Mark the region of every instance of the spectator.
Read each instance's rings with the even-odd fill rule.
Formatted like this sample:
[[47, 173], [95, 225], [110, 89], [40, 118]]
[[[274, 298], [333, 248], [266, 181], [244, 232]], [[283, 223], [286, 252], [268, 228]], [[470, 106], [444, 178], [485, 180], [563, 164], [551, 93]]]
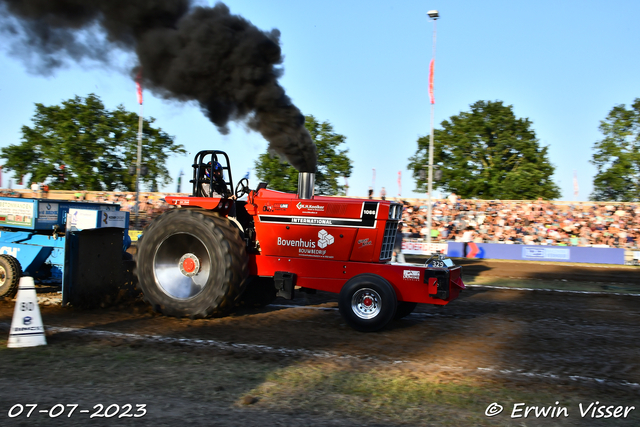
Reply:
[[42, 190], [43, 198], [48, 198], [49, 188], [48, 184], [44, 183], [42, 183]]
[[144, 195], [146, 196], [142, 196], [139, 206], [139, 211], [141, 214], [145, 214], [147, 213], [149, 209], [149, 205], [148, 196]]
[[452, 192], [448, 197], [449, 203], [451, 205], [451, 209], [455, 209], [457, 208], [458, 196], [454, 193], [456, 192]]
[[431, 240], [433, 241], [438, 239], [439, 235], [439, 229], [436, 227], [438, 226], [432, 226], [431, 231]]
[[469, 243], [474, 241], [475, 233], [474, 228], [470, 226], [468, 226], [462, 235], [460, 239], [461, 242], [463, 242], [463, 256], [466, 257], [468, 252], [468, 245]]
[[33, 194], [32, 198], [33, 197], [36, 198], [40, 197], [40, 185], [36, 182], [32, 182], [31, 187], [30, 187]]
[[385, 187], [382, 187], [380, 192], [381, 200], [385, 200], [386, 198], [386, 192]]
[[429, 229], [427, 224], [426, 223], [421, 227], [420, 232], [420, 236], [421, 234], [422, 238], [427, 239], [427, 237], [429, 234]]
[[369, 187], [368, 193], [368, 197], [369, 199], [373, 199], [373, 191], [372, 187]]

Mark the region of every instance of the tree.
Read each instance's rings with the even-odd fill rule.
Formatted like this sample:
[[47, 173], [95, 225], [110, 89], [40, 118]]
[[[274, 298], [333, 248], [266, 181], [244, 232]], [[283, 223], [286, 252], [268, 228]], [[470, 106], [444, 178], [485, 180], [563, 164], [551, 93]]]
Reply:
[[[51, 189], [102, 191], [124, 190], [135, 191], [135, 175], [129, 174], [129, 167], [136, 164], [137, 152], [138, 114], [126, 111], [122, 105], [111, 111], [106, 110], [101, 100], [94, 94], [89, 94], [86, 98], [76, 97], [62, 102], [61, 106], [47, 106], [37, 103], [32, 127], [22, 126], [21, 144], [7, 146], [1, 150], [0, 157], [5, 160], [4, 169], [15, 173], [21, 177], [31, 174], [30, 181], [43, 182], [47, 180]], [[165, 165], [169, 155], [186, 153], [182, 145], [174, 143], [174, 139], [159, 128], [152, 128], [155, 119], [143, 120], [142, 161], [148, 171], [147, 175], [141, 178], [141, 183], [151, 188], [170, 183], [171, 179]]]
[[[305, 115], [305, 127], [309, 132], [316, 145], [318, 158], [317, 167], [315, 174], [315, 194], [322, 195], [345, 195], [345, 187], [338, 184], [338, 177], [350, 177], [352, 169], [351, 162], [347, 155], [348, 149], [338, 151], [338, 146], [346, 141], [346, 136], [334, 132], [333, 126], [328, 122], [319, 123], [313, 115]], [[287, 162], [267, 152], [260, 155], [255, 164], [257, 177], [262, 181], [269, 182], [269, 187], [278, 191], [297, 192], [298, 186], [298, 171]]]
[[591, 161], [598, 169], [593, 181], [594, 191], [591, 195], [591, 199], [597, 201], [640, 201], [640, 98], [636, 98], [628, 110], [624, 104], [615, 106], [609, 113], [606, 119], [601, 122], [599, 128], [604, 135], [603, 139], [595, 143], [594, 148], [595, 152]]
[[[443, 129], [434, 129], [434, 165], [438, 165], [442, 175], [441, 181], [434, 182], [434, 188], [438, 188], [446, 192], [455, 192], [461, 198], [516, 200], [542, 198], [551, 200], [560, 196], [559, 187], [550, 179], [554, 172], [554, 166], [548, 161], [548, 147], [540, 147], [529, 120], [516, 118], [511, 106], [506, 106], [500, 101], [478, 101], [470, 106], [470, 112], [462, 112], [441, 123]], [[418, 148], [415, 155], [409, 158], [410, 162], [408, 166], [416, 180], [417, 191], [426, 191], [428, 174], [420, 171], [428, 169], [429, 136], [418, 138]]]

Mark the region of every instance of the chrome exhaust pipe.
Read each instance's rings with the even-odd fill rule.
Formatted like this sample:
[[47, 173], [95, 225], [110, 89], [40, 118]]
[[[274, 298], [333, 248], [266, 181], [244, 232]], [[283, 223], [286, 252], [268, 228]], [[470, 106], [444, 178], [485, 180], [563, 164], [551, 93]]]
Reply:
[[310, 172], [299, 172], [298, 191], [298, 197], [301, 199], [312, 199], [314, 196], [315, 174]]

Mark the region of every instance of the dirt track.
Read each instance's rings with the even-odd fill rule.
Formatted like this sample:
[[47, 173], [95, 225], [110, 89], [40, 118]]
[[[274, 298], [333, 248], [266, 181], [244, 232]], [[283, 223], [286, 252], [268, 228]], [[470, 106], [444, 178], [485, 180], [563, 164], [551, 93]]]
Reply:
[[[640, 284], [640, 267], [636, 266], [610, 265], [602, 265], [570, 263], [519, 261], [471, 259], [459, 258], [455, 260], [456, 264], [463, 266], [464, 276], [509, 277], [548, 280], [556, 280], [561, 279], [579, 281], [584, 281]], [[406, 258], [411, 262], [420, 262], [420, 257]]]
[[[229, 317], [199, 320], [176, 319], [157, 316], [141, 304], [87, 311], [49, 306], [41, 307], [50, 345], [107, 340], [128, 342], [151, 349], [165, 345], [208, 349], [216, 354], [278, 359], [296, 358], [349, 359], [361, 364], [376, 363], [400, 365], [417, 372], [440, 373], [450, 378], [470, 376], [527, 384], [556, 384], [594, 387], [592, 399], [628, 399], [640, 404], [640, 297], [620, 295], [593, 295], [550, 292], [474, 288], [465, 291], [458, 300], [444, 307], [419, 305], [416, 312], [378, 333], [363, 334], [346, 327], [338, 312], [335, 295], [321, 293], [314, 295], [298, 294], [294, 301], [276, 300], [276, 304], [262, 309], [241, 310]], [[546, 276], [539, 266], [491, 262], [486, 261], [465, 267], [465, 273], [508, 275], [521, 278], [525, 274]], [[7, 334], [13, 311], [13, 302], [0, 302], [0, 332]], [[616, 282], [631, 280], [637, 269], [608, 269], [603, 275]], [[640, 409], [625, 420], [609, 420], [608, 425], [640, 425]], [[594, 279], [597, 270], [574, 267], [561, 272]], [[1, 389], [0, 402], [11, 402], [13, 391]], [[259, 425], [260, 414], [245, 421], [244, 425]], [[322, 425], [342, 425], [324, 420]], [[237, 425], [228, 420], [218, 425]], [[292, 418], [288, 425], [299, 425]]]
[[[574, 375], [620, 383], [640, 383], [640, 303], [640, 296], [562, 294], [543, 291], [492, 290], [475, 289], [466, 291], [457, 301], [445, 307], [420, 306], [412, 315], [375, 334], [363, 334], [352, 330], [342, 322], [333, 294], [320, 294], [306, 300], [304, 296], [291, 302], [276, 300], [280, 304], [257, 310], [244, 310], [224, 318], [196, 320], [167, 318], [150, 313], [144, 306], [137, 306], [133, 313], [126, 309], [83, 311], [68, 309], [41, 307], [45, 325], [141, 335], [149, 335], [220, 342], [220, 349], [227, 349], [224, 343], [244, 344], [249, 351], [263, 345], [262, 351], [275, 353], [344, 355], [365, 359], [369, 357], [384, 361], [400, 361], [439, 365], [466, 371], [475, 371], [480, 368], [518, 370], [533, 374], [553, 374], [566, 379]], [[0, 321], [7, 332], [14, 305], [5, 303], [0, 308]], [[83, 335], [79, 333], [59, 331], [54, 328], [52, 334]]]

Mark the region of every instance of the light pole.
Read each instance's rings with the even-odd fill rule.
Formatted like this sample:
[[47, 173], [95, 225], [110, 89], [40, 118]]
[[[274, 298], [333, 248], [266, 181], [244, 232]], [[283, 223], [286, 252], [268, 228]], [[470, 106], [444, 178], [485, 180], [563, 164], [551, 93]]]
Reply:
[[143, 118], [143, 106], [140, 102], [139, 126], [137, 142], [138, 142], [137, 147], [136, 175], [136, 203], [135, 208], [136, 222], [136, 226], [139, 226], [139, 183], [141, 171], [141, 162], [142, 140]]
[[435, 102], [433, 92], [433, 83], [435, 64], [436, 42], [436, 22], [439, 17], [439, 14], [437, 10], [430, 10], [427, 14], [433, 22], [433, 36], [432, 59], [430, 63], [429, 82], [429, 91], [431, 107], [431, 125], [430, 132], [429, 153], [428, 176], [428, 208], [427, 225], [428, 231], [427, 242], [429, 246], [431, 243], [432, 215], [432, 194], [433, 172], [433, 155], [434, 133], [434, 106]]
[[142, 82], [142, 70], [140, 70], [136, 80], [138, 100], [140, 106], [139, 121], [137, 144], [136, 176], [135, 187], [136, 191], [135, 202], [135, 223], [136, 227], [140, 225], [139, 220], [139, 183], [141, 172], [142, 148], [143, 117], [143, 105]]

